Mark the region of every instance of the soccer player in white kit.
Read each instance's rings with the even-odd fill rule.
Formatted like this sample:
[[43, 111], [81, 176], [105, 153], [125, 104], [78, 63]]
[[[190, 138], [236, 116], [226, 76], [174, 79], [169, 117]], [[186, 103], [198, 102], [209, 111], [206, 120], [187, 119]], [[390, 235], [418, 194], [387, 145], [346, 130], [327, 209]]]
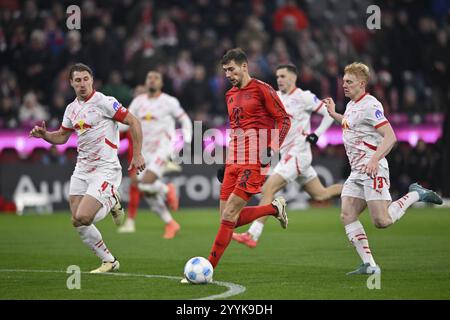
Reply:
[[119, 261], [111, 254], [94, 224], [102, 219], [110, 212], [116, 225], [123, 223], [124, 214], [117, 191], [121, 182], [122, 177], [121, 166], [118, 158], [119, 138], [118, 121], [130, 126], [133, 137], [134, 154], [130, 166], [140, 171], [145, 170], [145, 162], [141, 153], [142, 133], [139, 121], [131, 114], [113, 97], [107, 96], [93, 89], [93, 74], [91, 69], [86, 65], [78, 63], [70, 68], [70, 83], [76, 94], [75, 100], [68, 105], [65, 111], [62, 124], [58, 131], [50, 132], [46, 130], [45, 121], [41, 126], [36, 126], [30, 131], [30, 136], [44, 139], [51, 144], [63, 144], [67, 142], [72, 132], [76, 131], [78, 138], [78, 156], [76, 166], [70, 181], [69, 199], [73, 225], [77, 230], [82, 240], [102, 261], [101, 266], [90, 273], [101, 273], [119, 270]]
[[442, 199], [435, 192], [424, 188], [416, 183], [410, 185], [408, 193], [396, 201], [392, 202], [389, 190], [390, 184], [388, 163], [385, 157], [390, 151], [396, 142], [396, 136], [390, 124], [384, 115], [381, 103], [374, 97], [366, 92], [366, 88], [369, 78], [369, 69], [365, 64], [355, 62], [345, 67], [343, 81], [343, 85], [345, 96], [351, 99], [343, 115], [336, 113], [333, 98], [324, 99], [329, 115], [342, 124], [344, 144], [351, 168], [351, 173], [344, 185], [341, 196], [342, 200], [341, 217], [347, 235], [362, 260], [362, 264], [347, 275], [362, 274], [381, 274], [381, 268], [375, 263], [364, 228], [358, 218], [367, 206], [373, 223], [377, 228], [387, 228], [402, 217], [409, 206], [418, 201], [442, 204]]
[[[161, 91], [163, 86], [162, 73], [155, 71], [148, 71], [145, 85], [148, 91], [134, 98], [128, 109], [141, 123], [143, 134], [143, 152], [146, 163], [146, 172], [138, 178], [138, 189], [144, 193], [145, 199], [152, 210], [156, 212], [165, 224], [165, 231], [163, 238], [172, 239], [180, 229], [180, 225], [174, 220], [169, 210], [176, 211], [179, 206], [174, 184], [165, 184], [161, 179], [166, 170], [166, 166], [173, 152], [173, 141], [175, 137], [176, 129], [175, 125], [177, 121], [181, 124], [184, 142], [190, 145], [192, 138], [192, 122], [179, 103], [178, 99]], [[118, 232], [135, 232], [134, 220], [129, 217]]]
[[[319, 136], [325, 132], [334, 121], [329, 115], [322, 101], [308, 90], [304, 91], [296, 86], [297, 70], [294, 64], [284, 64], [277, 67], [276, 74], [278, 89], [277, 93], [291, 118], [291, 128], [283, 144], [280, 149], [281, 159], [274, 169], [274, 174], [269, 177], [263, 187], [260, 205], [271, 203], [277, 192], [291, 182], [297, 181], [314, 200], [325, 200], [341, 194], [342, 184], [335, 184], [325, 188], [319, 179], [315, 170], [311, 165], [312, 159], [311, 144], [316, 144]], [[262, 233], [267, 216], [254, 221], [247, 232], [241, 234], [233, 233], [233, 239], [252, 248], [256, 247], [258, 239]], [[323, 118], [319, 126], [314, 133], [311, 133], [310, 119], [313, 112], [320, 114]]]

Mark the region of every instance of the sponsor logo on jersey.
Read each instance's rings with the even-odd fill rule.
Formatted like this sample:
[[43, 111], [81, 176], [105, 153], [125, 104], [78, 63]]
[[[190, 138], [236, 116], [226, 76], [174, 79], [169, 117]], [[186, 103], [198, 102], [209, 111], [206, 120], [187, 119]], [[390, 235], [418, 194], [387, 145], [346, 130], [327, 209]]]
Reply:
[[113, 109], [116, 111], [118, 111], [121, 106], [122, 105], [118, 102], [116, 100], [113, 104]]
[[383, 118], [384, 116], [383, 117], [383, 112], [380, 110], [376, 110], [375, 115], [376, 118], [379, 119]]

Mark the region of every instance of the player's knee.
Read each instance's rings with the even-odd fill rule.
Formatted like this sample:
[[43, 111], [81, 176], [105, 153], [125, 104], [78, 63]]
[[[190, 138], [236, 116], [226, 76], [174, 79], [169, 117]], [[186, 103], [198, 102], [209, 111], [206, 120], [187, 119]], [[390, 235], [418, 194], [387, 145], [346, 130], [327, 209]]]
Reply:
[[391, 219], [386, 218], [382, 217], [378, 217], [373, 219], [373, 222], [376, 228], [381, 229], [382, 229], [386, 228], [392, 224], [392, 223]]
[[86, 215], [77, 215], [76, 220], [82, 225], [87, 226], [92, 224], [93, 218]]
[[73, 227], [78, 227], [82, 226], [81, 222], [76, 219], [76, 218], [72, 216], [71, 218], [71, 222]]
[[342, 211], [340, 215], [340, 219], [344, 226], [351, 223], [357, 220], [357, 216], [355, 216], [355, 215], [345, 211]]
[[224, 220], [231, 221], [237, 221], [239, 213], [238, 209], [233, 206], [227, 206], [223, 211], [222, 217]]

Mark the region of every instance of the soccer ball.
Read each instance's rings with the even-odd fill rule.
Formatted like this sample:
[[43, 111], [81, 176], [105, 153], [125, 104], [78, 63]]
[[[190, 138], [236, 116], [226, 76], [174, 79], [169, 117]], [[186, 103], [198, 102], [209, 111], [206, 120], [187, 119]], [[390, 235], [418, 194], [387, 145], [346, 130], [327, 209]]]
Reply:
[[212, 282], [213, 272], [213, 268], [210, 262], [206, 259], [202, 257], [192, 257], [185, 265], [184, 270], [184, 274], [186, 278], [190, 283], [197, 284], [204, 284]]

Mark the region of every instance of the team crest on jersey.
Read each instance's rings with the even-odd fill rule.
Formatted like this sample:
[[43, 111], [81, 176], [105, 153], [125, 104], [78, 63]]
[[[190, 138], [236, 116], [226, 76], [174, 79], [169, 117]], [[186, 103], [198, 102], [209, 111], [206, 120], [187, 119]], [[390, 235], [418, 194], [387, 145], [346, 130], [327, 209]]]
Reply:
[[88, 128], [92, 128], [92, 126], [86, 123], [85, 123], [84, 119], [80, 119], [74, 126], [75, 129], [79, 131], [80, 134], [84, 133]]
[[228, 104], [230, 104], [234, 101], [233, 97], [232, 97], [228, 100]]
[[376, 110], [375, 115], [376, 118], [379, 119], [383, 118], [384, 116], [383, 117], [383, 112], [379, 110]]

